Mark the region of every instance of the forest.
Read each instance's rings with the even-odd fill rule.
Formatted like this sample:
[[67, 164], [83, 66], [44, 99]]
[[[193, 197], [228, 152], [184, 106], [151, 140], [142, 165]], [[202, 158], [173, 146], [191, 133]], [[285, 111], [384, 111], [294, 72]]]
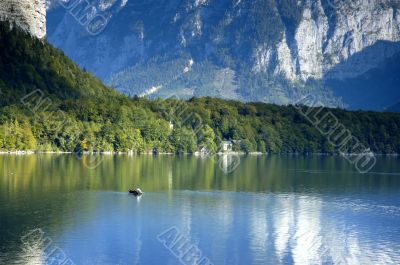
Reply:
[[303, 106], [282, 106], [254, 102], [247, 103], [206, 97], [181, 100], [173, 98], [163, 99], [148, 99], [135, 96], [127, 96], [103, 85], [96, 77], [77, 66], [60, 51], [44, 41], [35, 39], [8, 23], [0, 23], [0, 151], [28, 150], [37, 151], [90, 152], [179, 153], [193, 153], [205, 147], [209, 152], [220, 152], [222, 141], [235, 140], [234, 150], [246, 152], [291, 153], [325, 153], [352, 152], [352, 145], [346, 145], [339, 150], [338, 145], [321, 132], [303, 113], [311, 111], [317, 113], [329, 113], [338, 120], [348, 132], [373, 152], [385, 154], [400, 153], [400, 114], [356, 111], [352, 112], [340, 109], [329, 109], [321, 107], [310, 108]]

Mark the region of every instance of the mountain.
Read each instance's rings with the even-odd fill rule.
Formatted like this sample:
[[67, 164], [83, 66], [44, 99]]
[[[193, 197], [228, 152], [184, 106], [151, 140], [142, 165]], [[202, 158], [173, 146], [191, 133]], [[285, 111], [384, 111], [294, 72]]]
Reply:
[[39, 38], [43, 38], [46, 34], [46, 0], [2, 0], [0, 3], [0, 21], [7, 21], [15, 23], [20, 27], [29, 32], [35, 36]]
[[[324, 105], [380, 110], [400, 100], [399, 91], [392, 91], [390, 95], [391, 101], [377, 105], [368, 96], [362, 103], [352, 104], [360, 98], [331, 86], [331, 82], [358, 78], [370, 70], [378, 67], [400, 51], [400, 2], [392, 0], [178, 0], [95, 0], [89, 5], [77, 0], [74, 6], [66, 9], [53, 0], [48, 7], [48, 38], [51, 43], [60, 48], [78, 64], [97, 75], [108, 84], [127, 94], [154, 97], [167, 97], [172, 95], [185, 98], [207, 95], [246, 101], [259, 101], [286, 104], [292, 103], [305, 94], [314, 94]], [[82, 21], [94, 14], [101, 15], [106, 21], [100, 31], [93, 34]], [[361, 88], [363, 95], [370, 92]]]
[[[280, 106], [261, 103], [247, 103], [211, 98], [193, 98], [187, 101], [171, 99], [165, 100], [160, 99], [152, 100], [137, 97], [131, 98], [103, 85], [98, 79], [77, 66], [59, 50], [53, 47], [44, 39], [38, 39], [25, 30], [11, 26], [6, 22], [0, 22], [0, 151], [30, 150], [49, 151], [69, 151], [83, 159], [80, 155], [84, 152], [151, 152], [192, 153], [205, 147], [211, 152], [219, 151], [223, 140], [235, 140], [235, 150], [277, 153], [301, 153], [320, 152], [329, 153], [348, 152], [366, 152], [370, 147], [373, 152], [384, 153], [400, 153], [400, 114], [391, 113], [353, 112], [337, 109], [317, 108], [305, 109], [301, 106]], [[326, 130], [328, 122], [320, 128], [314, 127], [303, 114], [307, 111], [321, 115], [330, 114], [337, 118], [346, 129], [344, 133], [350, 133], [355, 137], [343, 144], [339, 144], [320, 133], [319, 129]], [[356, 138], [359, 144], [354, 146]], [[342, 136], [336, 139], [342, 141]]]
[[9, 22], [1, 22], [0, 49], [0, 89], [1, 93], [0, 106], [7, 106], [21, 103], [21, 99], [33, 92], [38, 91], [42, 94], [48, 96], [55, 101], [71, 99], [97, 98], [100, 97], [109, 98], [117, 95], [117, 92], [105, 86], [94, 76], [83, 71], [73, 62], [57, 49], [48, 44], [44, 41], [38, 39], [25, 31], [18, 28], [11, 29]]
[[389, 107], [388, 109], [387, 107], [387, 111], [394, 112], [400, 112], [400, 102], [398, 102], [398, 103], [394, 105]]
[[399, 97], [396, 97], [400, 90], [400, 53], [398, 53], [386, 60], [378, 66], [356, 77], [340, 79], [335, 79], [327, 80], [326, 83], [332, 90], [334, 95], [340, 95], [345, 102], [352, 101], [352, 108], [357, 109], [373, 109], [383, 111], [388, 107], [399, 101]]

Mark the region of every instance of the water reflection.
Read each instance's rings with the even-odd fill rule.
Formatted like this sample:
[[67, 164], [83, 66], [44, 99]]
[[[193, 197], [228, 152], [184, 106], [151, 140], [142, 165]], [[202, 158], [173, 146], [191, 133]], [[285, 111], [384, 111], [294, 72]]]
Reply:
[[294, 225], [294, 195], [289, 195], [282, 198], [276, 202], [278, 210], [274, 214], [273, 222], [274, 224], [274, 232], [276, 255], [278, 260], [283, 261], [285, 256], [287, 253], [289, 244], [290, 234], [292, 233]]
[[23, 190], [35, 191], [40, 190], [56, 190], [71, 191], [88, 189], [93, 190], [108, 190], [125, 191], [138, 185], [147, 191], [174, 190], [184, 189], [197, 190], [254, 191], [299, 192], [312, 189], [317, 191], [327, 189], [343, 191], [357, 189], [388, 189], [399, 186], [400, 180], [397, 176], [400, 172], [399, 165], [400, 158], [394, 157], [379, 160], [373, 173], [363, 175], [354, 170], [345, 160], [338, 157], [320, 157], [316, 156], [306, 157], [282, 157], [274, 156], [242, 157], [240, 165], [234, 172], [227, 174], [216, 165], [214, 161], [192, 157], [183, 157], [161, 156], [157, 157], [147, 156], [134, 157], [130, 156], [106, 156], [100, 166], [94, 170], [88, 169], [71, 155], [34, 155], [32, 156], [0, 156], [0, 172], [3, 172], [0, 181], [3, 197], [5, 191], [10, 196], [14, 196]]
[[250, 217], [250, 227], [249, 225], [250, 233], [250, 248], [252, 252], [252, 257], [253, 259], [252, 264], [261, 264], [272, 257], [267, 253], [269, 237], [268, 224], [268, 220], [266, 210], [266, 205], [264, 201], [264, 203], [256, 202], [256, 204], [262, 204], [255, 207], [252, 207]]
[[321, 264], [323, 256], [320, 254], [324, 254], [322, 251], [322, 240], [320, 219], [321, 207], [321, 202], [319, 198], [307, 197], [302, 196], [297, 199], [297, 210], [295, 216], [295, 221], [296, 223], [294, 231], [295, 231], [294, 238], [293, 258], [296, 264]]
[[[209, 160], [192, 157], [130, 157], [126, 156], [106, 157], [101, 166], [95, 170], [88, 170], [72, 156], [0, 156], [0, 264], [46, 264], [44, 248], [26, 250], [22, 247], [20, 238], [28, 231], [38, 227], [43, 228], [56, 244], [64, 250], [76, 264], [178, 264], [179, 260], [156, 240], [156, 236], [169, 227], [176, 226], [187, 240], [200, 248], [203, 254], [216, 264], [400, 264], [400, 203], [398, 196], [400, 189], [400, 180], [395, 173], [400, 171], [400, 166], [397, 158], [379, 159], [376, 168], [377, 174], [361, 175], [353, 171], [346, 161], [336, 157], [243, 157], [237, 171], [227, 174]], [[140, 199], [127, 194], [127, 189], [139, 186], [146, 192]]]

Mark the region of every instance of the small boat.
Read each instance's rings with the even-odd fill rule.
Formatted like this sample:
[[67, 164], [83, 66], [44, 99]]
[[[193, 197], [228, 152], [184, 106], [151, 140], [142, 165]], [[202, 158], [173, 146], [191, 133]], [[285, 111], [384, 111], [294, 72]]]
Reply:
[[130, 188], [129, 193], [134, 195], [135, 196], [141, 196], [143, 193], [140, 188], [135, 188], [137, 189], [131, 190]]

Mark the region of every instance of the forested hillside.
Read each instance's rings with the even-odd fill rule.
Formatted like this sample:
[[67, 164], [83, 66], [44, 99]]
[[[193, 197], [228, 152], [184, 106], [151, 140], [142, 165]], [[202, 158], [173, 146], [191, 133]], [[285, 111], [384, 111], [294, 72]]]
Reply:
[[[198, 151], [204, 145], [211, 151], [217, 151], [222, 140], [240, 140], [235, 148], [246, 152], [255, 151], [276, 153], [309, 152], [322, 152], [333, 153], [338, 151], [299, 111], [295, 106], [279, 106], [260, 103], [244, 103], [211, 98], [193, 98], [187, 101], [168, 99], [158, 99], [152, 100], [136, 97], [130, 98], [106, 87], [94, 77], [78, 67], [58, 50], [54, 48], [46, 42], [35, 39], [6, 23], [0, 23], [0, 150], [11, 150], [74, 151], [97, 151], [172, 152], [177, 153]], [[336, 109], [325, 110], [334, 114], [338, 119], [353, 135], [374, 152], [385, 153], [400, 153], [400, 115], [392, 113], [352, 112]], [[169, 125], [172, 120], [173, 128]]]

